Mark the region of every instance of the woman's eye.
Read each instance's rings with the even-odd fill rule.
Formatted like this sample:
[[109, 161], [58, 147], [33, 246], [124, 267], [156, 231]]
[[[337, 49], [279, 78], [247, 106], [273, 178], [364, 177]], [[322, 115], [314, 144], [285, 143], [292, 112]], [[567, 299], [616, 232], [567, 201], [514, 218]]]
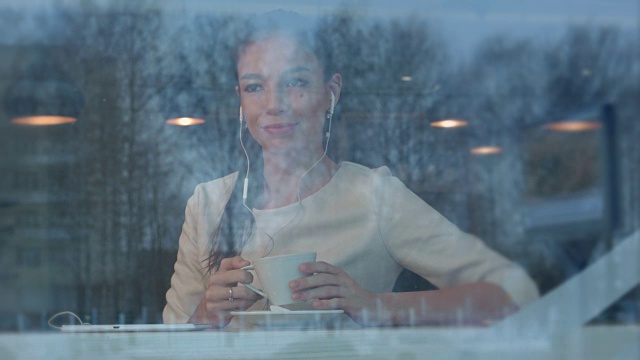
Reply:
[[249, 84], [245, 86], [244, 91], [247, 92], [253, 92], [257, 91], [261, 89], [261, 85], [259, 84]]
[[286, 86], [289, 87], [303, 87], [307, 85], [308, 83], [308, 81], [303, 79], [295, 78], [297, 79], [292, 79], [287, 82]]

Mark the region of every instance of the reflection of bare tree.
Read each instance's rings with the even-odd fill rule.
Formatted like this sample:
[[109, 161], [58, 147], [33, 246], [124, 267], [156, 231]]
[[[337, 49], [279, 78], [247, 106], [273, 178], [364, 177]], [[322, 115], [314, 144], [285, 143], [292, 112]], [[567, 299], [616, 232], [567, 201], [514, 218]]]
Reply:
[[565, 112], [569, 110], [591, 106], [619, 98], [619, 94], [631, 85], [628, 71], [633, 67], [633, 58], [620, 32], [612, 28], [591, 29], [584, 27], [570, 28], [562, 40], [547, 50], [545, 54], [547, 83], [545, 89], [548, 95], [550, 111]]
[[503, 149], [502, 153], [485, 158], [470, 157], [470, 185], [473, 230], [493, 246], [514, 256], [521, 255], [524, 228], [521, 204], [523, 187], [521, 154], [518, 144], [518, 129], [523, 124], [536, 118], [544, 106], [544, 94], [542, 89], [540, 75], [543, 71], [540, 62], [539, 50], [528, 42], [513, 42], [498, 38], [487, 41], [480, 49], [464, 75], [464, 83], [469, 94], [466, 98], [472, 128], [470, 142], [472, 146], [491, 145], [498, 146]]
[[242, 164], [238, 163], [239, 157], [237, 141], [237, 119], [239, 102], [234, 90], [236, 84], [235, 71], [231, 61], [232, 48], [240, 35], [246, 30], [242, 28], [243, 21], [235, 17], [223, 16], [197, 16], [190, 18], [190, 25], [184, 27], [181, 37], [190, 41], [183, 49], [185, 60], [182, 65], [173, 68], [181, 72], [177, 76], [185, 76], [185, 64], [188, 64], [189, 72], [195, 87], [205, 89], [207, 94], [206, 101], [208, 115], [206, 124], [191, 132], [190, 136], [183, 138], [183, 146], [188, 147], [192, 150], [179, 156], [188, 156], [178, 163], [182, 175], [204, 181], [220, 177], [232, 171], [237, 171]]
[[[536, 270], [536, 275], [550, 277], [549, 286], [563, 279], [550, 246], [526, 243], [522, 205], [526, 185], [550, 193], [564, 190], [554, 178], [566, 166], [551, 163], [532, 178], [524, 179], [519, 128], [579, 107], [616, 100], [621, 122], [622, 190], [627, 227], [638, 227], [639, 212], [638, 166], [640, 155], [635, 139], [640, 138], [637, 79], [639, 66], [626, 39], [614, 30], [570, 29], [565, 37], [549, 46], [494, 37], [483, 45], [468, 64], [455, 69], [450, 64], [446, 47], [425, 22], [414, 18], [393, 21], [367, 20], [346, 12], [321, 20], [323, 39], [333, 45], [335, 61], [345, 80], [329, 151], [339, 160], [351, 160], [371, 166], [388, 165], [407, 185], [466, 230], [471, 230], [495, 247]], [[46, 41], [64, 44], [72, 55], [61, 61], [74, 75], [86, 98], [85, 112], [76, 126], [80, 163], [78, 173], [79, 208], [73, 226], [76, 230], [73, 259], [79, 259], [79, 312], [87, 314], [96, 307], [101, 322], [115, 321], [118, 313], [139, 314], [145, 306], [152, 316], [143, 320], [153, 322], [162, 308], [175, 254], [184, 205], [195, 184], [238, 170], [237, 117], [238, 100], [233, 90], [236, 80], [230, 55], [234, 40], [244, 32], [242, 19], [234, 16], [185, 14], [180, 26], [169, 25], [176, 18], [144, 4], [124, 5], [117, 12], [89, 1], [77, 12], [58, 10]], [[183, 128], [165, 126], [163, 108], [173, 97], [190, 100], [199, 91], [203, 101], [186, 103], [203, 108], [207, 122], [199, 127]], [[464, 131], [442, 131], [431, 128], [427, 121], [458, 115], [473, 123]], [[468, 157], [467, 145], [494, 141], [504, 148], [503, 154], [488, 158]], [[565, 151], [569, 143], [553, 142], [537, 147], [534, 155], [544, 158], [544, 150]], [[575, 168], [592, 171], [584, 154], [572, 153]], [[581, 174], [571, 176], [571, 188], [587, 186]]]
[[337, 143], [345, 147], [338, 151], [338, 156], [347, 156], [352, 160], [372, 166], [388, 165], [418, 191], [426, 191], [419, 186], [426, 175], [425, 169], [438, 160], [429, 153], [435, 150], [431, 147], [425, 119], [433, 119], [436, 106], [442, 102], [444, 94], [441, 90], [450, 71], [447, 66], [447, 52], [440, 40], [432, 34], [424, 21], [413, 19], [406, 21], [379, 21], [367, 22], [347, 13], [330, 19], [321, 25], [323, 33], [335, 52], [334, 59], [345, 80], [341, 102], [341, 115], [336, 136], [340, 137]]
[[[519, 142], [523, 140], [524, 128], [536, 123], [559, 120], [558, 116], [586, 108], [592, 108], [624, 97], [626, 93], [638, 87], [629, 81], [629, 70], [634, 68], [632, 56], [625, 45], [629, 40], [613, 29], [570, 28], [564, 37], [552, 44], [544, 45], [496, 38], [486, 42], [480, 49], [470, 66], [467, 78], [472, 90], [470, 101], [473, 117], [481, 120], [482, 126], [473, 129], [471, 142], [476, 143], [496, 142], [505, 149], [499, 156], [472, 162], [474, 210], [474, 228], [492, 244], [502, 251], [526, 264], [541, 280], [544, 291], [587, 263], [589, 253], [576, 248], [562, 250], [563, 245], [554, 240], [549, 243], [524, 243], [523, 211], [525, 184], [527, 192], [560, 194], [564, 191], [582, 190], [599, 183], [596, 159], [599, 149], [595, 138], [575, 135], [550, 135], [545, 137], [545, 143], [533, 144], [523, 150]], [[527, 178], [522, 177], [524, 156], [522, 150], [528, 151], [529, 166]], [[584, 252], [571, 259], [559, 258], [561, 251]], [[620, 126], [631, 127], [632, 116], [619, 118]], [[637, 166], [626, 165], [627, 170], [637, 174]], [[625, 181], [619, 186], [629, 189], [630, 183]], [[617, 105], [624, 107], [630, 105], [627, 101]], [[582, 150], [590, 145], [591, 154]]]
[[637, 229], [640, 217], [638, 183], [640, 149], [635, 140], [640, 132], [640, 123], [636, 120], [640, 104], [637, 100], [639, 95], [640, 62], [637, 48], [638, 36], [625, 34], [615, 28], [601, 28], [575, 27], [568, 30], [564, 37], [548, 51], [545, 57], [548, 71], [547, 89], [549, 96], [550, 111], [559, 112], [606, 103], [610, 103], [616, 108], [617, 118], [617, 151], [619, 158], [621, 183], [617, 184], [622, 202], [622, 216], [621, 223], [624, 229]]
[[[83, 269], [81, 311], [87, 313], [95, 307], [104, 321], [115, 321], [117, 313], [138, 313], [141, 306], [158, 307], [158, 291], [145, 284], [161, 285], [143, 276], [149, 270], [141, 265], [150, 263], [138, 258], [146, 253], [161, 259], [161, 252], [152, 253], [152, 249], [158, 250], [161, 238], [152, 235], [165, 233], [163, 210], [158, 204], [164, 202], [161, 183], [152, 180], [165, 178], [167, 166], [162, 161], [162, 152], [169, 150], [161, 141], [162, 121], [156, 121], [151, 103], [159, 85], [163, 83], [161, 68], [162, 57], [158, 49], [158, 40], [161, 36], [162, 23], [159, 11], [145, 8], [120, 13], [89, 6], [84, 13], [60, 12], [63, 27], [74, 39], [68, 41], [78, 53], [73, 64], [83, 71], [81, 84], [88, 99], [87, 110], [79, 126], [83, 127], [83, 143], [81, 153], [86, 154], [82, 175], [84, 186], [82, 226], [88, 232], [82, 237], [80, 257]], [[151, 304], [140, 303], [148, 298], [146, 291], [155, 294]]]

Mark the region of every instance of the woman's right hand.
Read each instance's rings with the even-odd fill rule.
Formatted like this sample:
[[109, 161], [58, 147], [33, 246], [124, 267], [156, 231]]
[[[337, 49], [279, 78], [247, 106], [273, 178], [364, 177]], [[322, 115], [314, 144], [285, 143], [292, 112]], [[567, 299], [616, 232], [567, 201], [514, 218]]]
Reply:
[[210, 323], [217, 327], [224, 327], [230, 322], [231, 318], [230, 311], [242, 311], [248, 308], [261, 298], [261, 296], [238, 283], [250, 283], [254, 280], [251, 273], [240, 268], [250, 265], [250, 262], [238, 256], [235, 257], [223, 259], [217, 271], [210, 275], [207, 288], [203, 297], [195, 312], [188, 322], [195, 323]]

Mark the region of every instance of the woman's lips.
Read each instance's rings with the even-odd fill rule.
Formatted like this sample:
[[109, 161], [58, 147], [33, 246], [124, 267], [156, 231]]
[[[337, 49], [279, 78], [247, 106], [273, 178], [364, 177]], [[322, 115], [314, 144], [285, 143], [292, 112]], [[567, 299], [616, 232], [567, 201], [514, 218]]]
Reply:
[[263, 126], [264, 131], [265, 131], [270, 134], [278, 135], [287, 134], [293, 131], [297, 124], [295, 123], [278, 123], [276, 124], [271, 124]]

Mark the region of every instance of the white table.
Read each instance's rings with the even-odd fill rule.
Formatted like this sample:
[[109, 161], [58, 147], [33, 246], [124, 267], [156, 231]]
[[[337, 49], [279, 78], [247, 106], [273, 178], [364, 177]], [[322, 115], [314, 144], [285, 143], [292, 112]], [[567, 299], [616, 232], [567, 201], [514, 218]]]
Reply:
[[640, 325], [628, 326], [580, 326], [640, 282], [640, 265], [638, 261], [640, 250], [640, 230], [619, 241], [613, 250], [564, 284], [504, 321], [490, 328], [443, 328], [425, 327], [373, 328], [344, 330], [258, 330], [235, 332], [218, 330], [194, 332], [162, 333], [69, 334], [56, 332], [0, 334], [0, 360], [9, 359], [248, 359], [348, 358], [411, 359], [568, 359], [640, 359]]
[[310, 330], [304, 331], [282, 330], [234, 332], [216, 330], [208, 331], [172, 333], [128, 333], [72, 334], [52, 332], [32, 333], [0, 333], [0, 359], [222, 359], [296, 359], [300, 358], [349, 359], [359, 358], [378, 359], [563, 359], [640, 359], [640, 326], [593, 326], [554, 336], [547, 336], [543, 334], [513, 335], [498, 333], [489, 329], [467, 328], [431, 328], [427, 327], [403, 328], [377, 328], [346, 330]]

